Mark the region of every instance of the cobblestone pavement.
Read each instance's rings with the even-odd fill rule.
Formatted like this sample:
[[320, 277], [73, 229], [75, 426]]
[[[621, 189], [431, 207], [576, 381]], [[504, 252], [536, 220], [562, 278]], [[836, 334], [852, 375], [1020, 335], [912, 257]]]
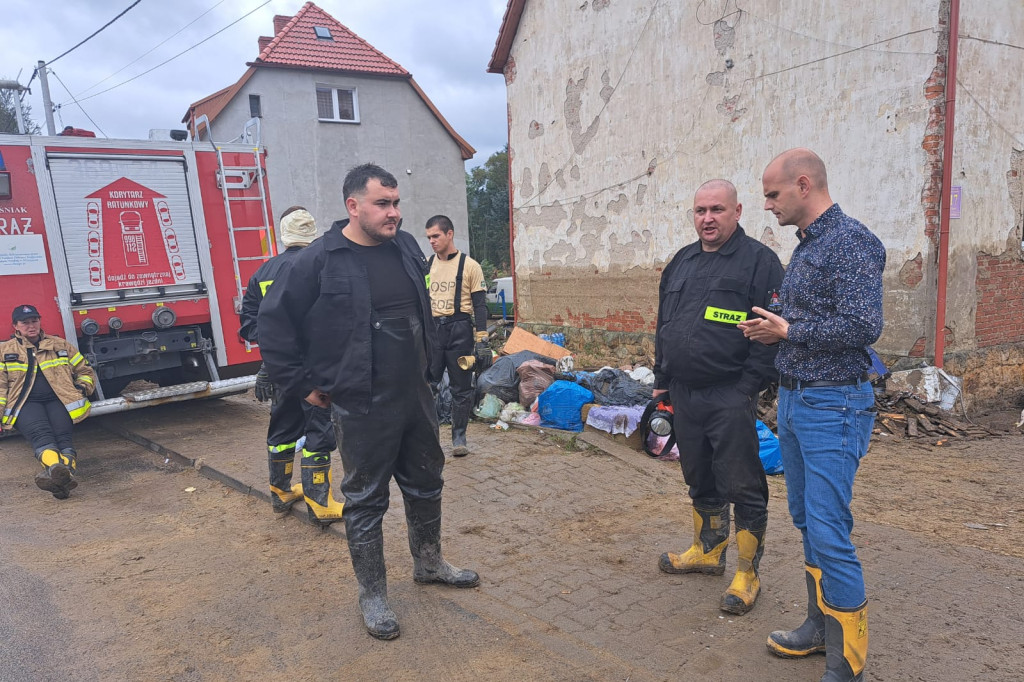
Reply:
[[[402, 582], [411, 572], [399, 493], [394, 486], [384, 529], [393, 601], [404, 626], [398, 650], [360, 637], [358, 621], [349, 616], [346, 641], [359, 642], [349, 653], [334, 652], [335, 659], [374, 670], [366, 655], [386, 656], [384, 679], [733, 680], [819, 680], [824, 658], [789, 662], [769, 656], [763, 643], [770, 630], [798, 625], [804, 616], [805, 598], [799, 538], [786, 513], [784, 480], [772, 477], [769, 530], [761, 574], [763, 589], [756, 609], [742, 618], [721, 613], [716, 606], [735, 566], [734, 546], [730, 549], [725, 577], [663, 575], [656, 567], [660, 552], [684, 550], [691, 536], [690, 509], [677, 464], [656, 461], [601, 437], [570, 438], [561, 433], [535, 429], [494, 430], [475, 422], [470, 428], [471, 456], [446, 461], [444, 504], [444, 547], [449, 561], [479, 570], [483, 582], [477, 591], [420, 591], [414, 598]], [[867, 680], [1019, 680], [1024, 664], [1023, 580], [1019, 559], [923, 538], [910, 529], [859, 521], [853, 535], [865, 567], [870, 599], [871, 652]], [[226, 477], [234, 487], [263, 496], [266, 472], [264, 442], [266, 408], [243, 396], [206, 403], [172, 405], [93, 420], [93, 426], [161, 445]], [[337, 575], [346, 595], [330, 610], [354, 611], [354, 584], [343, 539], [336, 536]], [[399, 651], [423, 662], [412, 669], [394, 655]], [[256, 513], [270, 515], [269, 505], [259, 500]]]

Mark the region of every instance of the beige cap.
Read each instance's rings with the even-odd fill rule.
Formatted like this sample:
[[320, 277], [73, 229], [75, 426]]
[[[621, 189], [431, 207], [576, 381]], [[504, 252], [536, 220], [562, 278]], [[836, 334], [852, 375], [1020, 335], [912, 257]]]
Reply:
[[285, 247], [298, 246], [308, 246], [316, 237], [316, 228], [314, 218], [308, 211], [300, 209], [292, 212], [282, 218], [280, 224], [280, 232], [281, 240]]

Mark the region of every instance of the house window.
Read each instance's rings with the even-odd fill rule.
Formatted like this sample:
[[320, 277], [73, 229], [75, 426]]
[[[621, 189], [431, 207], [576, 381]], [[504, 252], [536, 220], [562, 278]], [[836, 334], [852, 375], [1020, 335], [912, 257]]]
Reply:
[[323, 86], [317, 86], [316, 93], [318, 119], [326, 121], [359, 122], [358, 103], [356, 88], [335, 88]]
[[250, 118], [262, 118], [261, 99], [259, 95], [250, 94], [249, 98]]
[[315, 26], [314, 28], [315, 34], [318, 39], [325, 40], [334, 40], [330, 32], [329, 28], [321, 26]]

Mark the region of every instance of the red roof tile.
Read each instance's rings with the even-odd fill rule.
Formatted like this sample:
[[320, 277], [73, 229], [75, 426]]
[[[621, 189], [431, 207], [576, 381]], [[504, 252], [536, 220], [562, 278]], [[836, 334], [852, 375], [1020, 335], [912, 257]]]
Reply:
[[[403, 67], [386, 56], [313, 3], [308, 1], [262, 51], [254, 63], [258, 65], [269, 65], [304, 68], [326, 69], [382, 75], [409, 76]], [[326, 27], [330, 32], [332, 39], [321, 39], [316, 36], [313, 27]]]

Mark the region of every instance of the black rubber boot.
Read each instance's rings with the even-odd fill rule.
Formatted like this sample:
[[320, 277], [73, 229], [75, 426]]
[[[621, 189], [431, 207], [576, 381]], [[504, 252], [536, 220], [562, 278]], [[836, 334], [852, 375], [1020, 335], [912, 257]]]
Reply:
[[295, 450], [293, 445], [289, 446], [268, 446], [269, 485], [271, 494], [272, 508], [275, 513], [283, 513], [289, 511], [296, 501], [303, 499], [302, 484], [291, 485], [293, 471]]
[[411, 503], [406, 499], [405, 506], [410, 550], [414, 560], [414, 582], [422, 584], [440, 583], [459, 588], [468, 588], [477, 586], [480, 582], [479, 575], [471, 570], [454, 567], [443, 559], [441, 551], [441, 525], [440, 502], [419, 502]]
[[825, 638], [825, 620], [820, 608], [821, 598], [821, 569], [813, 564], [805, 563], [805, 574], [808, 597], [808, 615], [804, 622], [793, 631], [774, 631], [768, 636], [767, 645], [770, 652], [782, 658], [798, 658], [817, 653], [824, 653], [826, 649]]
[[720, 610], [737, 615], [742, 615], [750, 611], [754, 606], [760, 590], [759, 563], [764, 551], [764, 540], [766, 528], [752, 529], [742, 528], [737, 524], [736, 536], [737, 552], [737, 569], [729, 587], [722, 597], [720, 603]]
[[466, 433], [469, 416], [469, 411], [468, 406], [456, 405], [453, 402], [452, 415], [452, 439], [453, 449], [452, 454], [456, 457], [462, 457], [470, 454], [467, 442]]
[[359, 605], [366, 629], [373, 637], [383, 640], [389, 640], [399, 637], [400, 629], [396, 616], [390, 607], [387, 599], [386, 568], [384, 558], [382, 533], [378, 527], [375, 532], [365, 533], [357, 540], [349, 539], [348, 544], [353, 567], [359, 586]]
[[342, 519], [343, 513], [343, 503], [336, 501], [332, 494], [331, 459], [330, 452], [324, 453], [315, 453], [304, 450], [301, 467], [301, 475], [302, 481], [301, 488], [309, 519], [314, 523], [324, 527]]
[[70, 495], [71, 490], [77, 487], [78, 483], [74, 476], [76, 469], [76, 452], [70, 448], [66, 448], [59, 452], [52, 448], [44, 448], [37, 454], [37, 458], [44, 469], [35, 476], [35, 484], [41, 489], [51, 493], [56, 499], [67, 499]]
[[825, 623], [826, 657], [826, 670], [820, 682], [862, 682], [868, 647], [867, 602], [851, 609], [845, 609], [831, 606], [822, 599], [821, 607]]
[[712, 575], [724, 575], [726, 563], [726, 553], [730, 531], [730, 516], [728, 503], [720, 506], [703, 506], [694, 500], [693, 513], [693, 545], [682, 554], [670, 553], [662, 554], [659, 561], [659, 567], [663, 572], [675, 574], [690, 573], [700, 573]]

